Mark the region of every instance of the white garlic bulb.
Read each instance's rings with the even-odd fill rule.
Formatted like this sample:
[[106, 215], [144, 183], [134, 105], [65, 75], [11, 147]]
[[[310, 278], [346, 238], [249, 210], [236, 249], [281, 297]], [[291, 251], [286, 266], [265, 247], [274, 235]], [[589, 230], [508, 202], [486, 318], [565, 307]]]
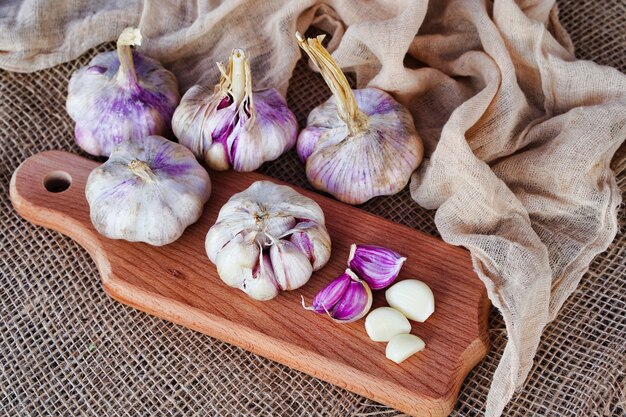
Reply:
[[307, 179], [315, 188], [329, 193], [341, 201], [351, 204], [360, 204], [376, 196], [396, 194], [405, 187], [413, 171], [417, 168], [423, 157], [423, 145], [416, 131], [411, 114], [388, 94], [382, 90], [371, 88], [352, 91], [344, 74], [321, 43], [323, 36], [306, 40], [298, 32], [297, 37], [300, 46], [317, 66], [333, 93], [332, 97], [309, 114], [306, 127], [298, 137], [297, 150], [300, 157], [306, 164]]
[[269, 181], [257, 181], [244, 191], [236, 194], [221, 208], [216, 223], [210, 229], [207, 235], [205, 245], [208, 257], [216, 265], [220, 278], [229, 286], [241, 289], [253, 298], [260, 300], [268, 300], [275, 297], [282, 290], [293, 290], [302, 286], [308, 281], [313, 271], [318, 270], [326, 264], [330, 256], [331, 242], [325, 227], [324, 215], [318, 204], [287, 186], [275, 184]]
[[203, 159], [211, 169], [220, 170], [252, 171], [260, 167], [264, 162], [274, 160], [294, 146], [297, 136], [297, 120], [278, 91], [274, 89], [267, 89], [253, 92], [249, 62], [242, 49], [233, 49], [226, 69], [218, 63], [222, 75], [218, 84], [213, 88], [196, 85], [186, 92], [174, 114], [172, 121], [172, 128], [180, 143], [188, 147], [199, 158]]
[[94, 169], [89, 176], [86, 185], [86, 197], [89, 204], [91, 220], [97, 231], [108, 238], [144, 242], [157, 246], [168, 244], [179, 238], [187, 226], [198, 220], [211, 191], [210, 179], [207, 172], [197, 161], [192, 153], [185, 147], [159, 136], [149, 136], [144, 138], [125, 141], [113, 149], [109, 159], [102, 165]]

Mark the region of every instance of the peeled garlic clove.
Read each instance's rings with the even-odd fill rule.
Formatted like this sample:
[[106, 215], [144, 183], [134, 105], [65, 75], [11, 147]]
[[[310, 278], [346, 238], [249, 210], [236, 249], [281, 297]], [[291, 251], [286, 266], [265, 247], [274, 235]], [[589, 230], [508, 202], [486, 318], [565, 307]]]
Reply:
[[368, 335], [372, 341], [379, 342], [387, 342], [396, 335], [410, 333], [411, 329], [411, 326], [408, 320], [402, 313], [395, 309], [390, 307], [380, 307], [370, 312], [366, 318], [365, 323], [365, 328]]
[[131, 50], [131, 46], [141, 45], [141, 35], [138, 29], [128, 28], [121, 33], [117, 43], [117, 51], [107, 52], [96, 55], [87, 66], [75, 71], [70, 80], [66, 106], [68, 114], [76, 122], [75, 134], [78, 145], [90, 154], [96, 155], [109, 156], [114, 146], [130, 139], [137, 139], [149, 136], [166, 134], [170, 132], [172, 115], [180, 99], [176, 78], [157, 61]]
[[367, 283], [361, 280], [356, 281], [354, 276], [343, 296], [337, 303], [332, 311], [331, 316], [335, 321], [342, 322], [352, 322], [358, 320], [366, 315], [369, 311], [371, 307], [373, 299], [372, 293]]
[[313, 187], [331, 194], [338, 199], [349, 204], [360, 204], [376, 196], [395, 194], [404, 188], [413, 172], [422, 160], [423, 146], [415, 128], [411, 113], [388, 94], [375, 88], [352, 90], [344, 74], [321, 44], [323, 36], [306, 40], [298, 32], [297, 37], [300, 46], [317, 66], [333, 94], [329, 100], [316, 108], [309, 114], [306, 128], [300, 133], [297, 144], [297, 150], [301, 159], [306, 162], [306, 175]]
[[[299, 224], [304, 216], [318, 227], [316, 236], [317, 246], [330, 248], [330, 239], [324, 227], [324, 214], [317, 203], [286, 186], [278, 185], [268, 181], [258, 181], [242, 192], [236, 194], [221, 208], [216, 223], [209, 229], [205, 242], [205, 247], [209, 259], [217, 265], [220, 277], [229, 285], [240, 288], [256, 299], [268, 299], [278, 294], [279, 290], [291, 290], [302, 286], [310, 279], [314, 263], [320, 267], [328, 260], [329, 254], [324, 258], [313, 259], [299, 247], [289, 240], [293, 233], [300, 230]], [[264, 278], [260, 281], [253, 278], [257, 275]]]
[[241, 233], [231, 240], [217, 253], [215, 262], [219, 276], [226, 284], [232, 287], [240, 288], [244, 288], [244, 282], [252, 278], [253, 272], [259, 263], [260, 249], [252, 235], [245, 235]]
[[300, 287], [308, 281], [312, 273], [312, 266], [307, 256], [300, 251], [294, 244], [289, 241], [282, 241], [278, 240], [270, 249], [270, 255], [271, 263], [274, 267], [274, 273], [277, 283], [281, 290], [292, 290]]
[[251, 297], [260, 301], [267, 301], [277, 296], [279, 292], [278, 284], [272, 269], [272, 265], [268, 255], [264, 254], [253, 271], [251, 276], [246, 276], [243, 281], [242, 290]]
[[327, 263], [329, 259], [331, 250], [330, 243], [330, 238], [325, 228], [316, 222], [308, 220], [299, 222], [291, 231], [286, 233], [291, 233], [290, 240], [295, 246], [307, 256], [312, 264], [314, 271], [319, 269]]
[[406, 259], [394, 251], [383, 247], [352, 244], [348, 261], [349, 266], [358, 276], [369, 284], [371, 289], [376, 290], [384, 288], [390, 285], [397, 277], [402, 266]]
[[276, 159], [295, 144], [297, 136], [297, 121], [279, 92], [274, 89], [252, 91], [250, 66], [246, 55], [242, 49], [233, 49], [226, 68], [218, 64], [222, 74], [218, 84], [212, 89], [208, 87], [194, 86], [184, 95], [173, 117], [172, 124], [173, 130], [180, 143], [188, 147], [198, 158], [202, 158], [210, 168], [218, 170], [233, 169], [237, 171], [252, 171], [260, 167], [264, 162]]
[[304, 302], [304, 297], [302, 302], [305, 309], [313, 311], [320, 314], [325, 313], [331, 314], [330, 313], [338, 302], [342, 299], [348, 288], [353, 278], [347, 273], [345, 273], [336, 278], [319, 292], [314, 298], [311, 306], [307, 307]]
[[389, 305], [404, 314], [408, 319], [420, 322], [426, 321], [435, 310], [435, 303], [434, 296], [431, 289], [424, 282], [413, 279], [408, 279], [396, 283], [385, 292], [386, 299]]
[[412, 334], [400, 334], [391, 338], [386, 348], [386, 357], [396, 363], [399, 364], [417, 352], [422, 351], [425, 347], [424, 341], [419, 337]]

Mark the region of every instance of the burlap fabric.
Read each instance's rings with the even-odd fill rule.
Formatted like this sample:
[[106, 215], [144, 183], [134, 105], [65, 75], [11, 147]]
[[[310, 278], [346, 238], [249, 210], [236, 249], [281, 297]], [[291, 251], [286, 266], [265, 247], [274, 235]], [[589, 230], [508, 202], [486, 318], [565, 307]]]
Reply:
[[[361, 415], [394, 414], [391, 410], [347, 392], [222, 343], [133, 311], [108, 299], [100, 289], [94, 265], [77, 245], [60, 235], [26, 224], [13, 213], [7, 198], [8, 179], [21, 160], [44, 149], [66, 149], [79, 152], [72, 140], [72, 125], [63, 109], [69, 73], [89, 61], [95, 50], [72, 62], [30, 75], [2, 72], [0, 78], [2, 190], [1, 292], [2, 314], [0, 345], [2, 362], [0, 412], [10, 415], [234, 415]], [[545, 332], [524, 390], [508, 405], [504, 415], [624, 415], [624, 369], [626, 361], [625, 251], [623, 235], [619, 235], [606, 253], [597, 257], [581, 284]], [[624, 3], [607, 1], [604, 8], [590, 2], [562, 3], [561, 20], [572, 36], [580, 57], [597, 59], [624, 71]], [[508, 337], [499, 314], [493, 312], [490, 329], [493, 346], [488, 358], [473, 371], [464, 385], [455, 415], [474, 415], [484, 410], [487, 392]], [[434, 211], [423, 210], [411, 201], [408, 190], [396, 196], [376, 199], [363, 208], [435, 235]], [[326, 98], [327, 92], [320, 79], [299, 62], [290, 84], [288, 99], [302, 126], [309, 110]], [[265, 173], [306, 187], [301, 165], [292, 153], [264, 167]], [[626, 162], [617, 156], [612, 163], [622, 189], [626, 186]], [[103, 45], [99, 50], [110, 49], [113, 45]]]

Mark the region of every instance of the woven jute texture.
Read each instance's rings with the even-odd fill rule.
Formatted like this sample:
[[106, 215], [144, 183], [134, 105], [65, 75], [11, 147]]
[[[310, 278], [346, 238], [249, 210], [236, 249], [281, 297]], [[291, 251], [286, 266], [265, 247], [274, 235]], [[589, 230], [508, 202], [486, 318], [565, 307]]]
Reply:
[[[87, 53], [76, 61], [32, 74], [0, 73], [0, 344], [0, 416], [97, 416], [114, 415], [143, 416], [217, 416], [236, 415], [299, 416], [394, 415], [398, 412], [359, 396], [198, 333], [155, 318], [113, 301], [103, 292], [95, 265], [85, 251], [67, 237], [24, 222], [12, 209], [7, 195], [10, 176], [24, 158], [46, 149], [62, 149], [84, 155], [73, 141], [73, 124], [64, 109], [69, 74], [87, 63], [97, 52], [114, 48], [109, 43]], [[596, 258], [580, 285], [545, 332], [532, 371], [523, 389], [505, 409], [505, 416], [623, 416], [626, 412], [626, 239], [621, 231], [607, 251]], [[626, 4], [621, 0], [603, 1], [579, 0], [560, 3], [560, 18], [576, 46], [578, 56], [626, 71], [626, 33], [622, 27], [626, 14]], [[463, 386], [453, 416], [470, 416], [482, 414], [493, 374], [507, 339], [501, 316], [494, 310], [490, 318], [491, 349], [486, 359], [471, 372]], [[395, 196], [375, 199], [365, 204], [364, 209], [436, 236], [433, 212], [418, 207], [407, 190]], [[309, 111], [328, 97], [328, 91], [321, 79], [300, 62], [289, 85], [288, 101], [302, 127]], [[301, 164], [293, 152], [263, 167], [263, 173], [308, 188]], [[621, 189], [626, 191], [626, 161], [623, 148], [612, 161]], [[619, 212], [620, 224], [626, 223], [626, 209]]]

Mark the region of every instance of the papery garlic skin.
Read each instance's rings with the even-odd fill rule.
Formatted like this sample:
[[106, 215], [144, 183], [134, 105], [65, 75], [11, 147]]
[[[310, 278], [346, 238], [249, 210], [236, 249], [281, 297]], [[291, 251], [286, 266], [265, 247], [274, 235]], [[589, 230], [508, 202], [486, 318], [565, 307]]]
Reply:
[[174, 133], [181, 143], [189, 148], [198, 158], [203, 159], [210, 168], [217, 170], [233, 169], [237, 171], [252, 171], [260, 167], [264, 162], [274, 160], [294, 146], [297, 136], [297, 122], [295, 116], [289, 109], [284, 99], [276, 89], [269, 89], [253, 92], [248, 58], [241, 49], [233, 49], [227, 69], [220, 67], [222, 74], [220, 81], [215, 87], [195, 86], [188, 90], [174, 114], [172, 124]]
[[306, 172], [308, 180], [315, 188], [329, 193], [339, 200], [351, 204], [360, 204], [376, 196], [395, 194], [405, 187], [413, 171], [417, 168], [423, 157], [423, 145], [416, 131], [412, 117], [408, 110], [384, 91], [374, 88], [352, 90], [345, 76], [328, 53], [321, 45], [322, 38], [304, 40], [298, 33], [300, 46], [315, 63], [333, 92], [333, 96], [309, 113], [306, 128], [300, 132], [297, 143], [297, 151], [302, 161], [306, 162]]
[[179, 238], [187, 226], [198, 220], [211, 191], [211, 183], [207, 172], [196, 160], [189, 150], [182, 146], [159, 136], [149, 136], [144, 138], [128, 140], [114, 148], [107, 162], [94, 169], [88, 177], [85, 190], [90, 209], [91, 220], [98, 233], [112, 239], [122, 239], [133, 242], [144, 242], [157, 246], [168, 244]]
[[396, 252], [390, 249], [379, 246], [352, 244], [348, 261], [348, 265], [352, 271], [369, 284], [371, 289], [376, 290], [385, 288], [391, 284], [397, 277], [403, 264], [407, 259]]
[[[264, 301], [275, 297], [279, 292], [296, 289], [308, 282], [312, 272], [324, 266], [330, 257], [331, 242], [324, 225], [324, 215], [318, 204], [287, 186], [278, 185], [269, 181], [257, 181], [245, 190], [232, 196], [221, 209], [216, 222], [208, 231], [205, 243], [206, 252], [210, 260], [216, 264], [220, 278], [229, 286], [241, 289], [253, 298]], [[298, 234], [298, 240], [312, 242], [310, 246], [295, 244], [290, 240], [294, 234]]]
[[140, 139], [150, 135], [161, 135], [169, 133], [171, 129], [171, 118], [180, 99], [176, 77], [157, 61], [130, 49], [130, 45], [140, 45], [141, 39], [137, 29], [127, 28], [118, 39], [118, 51], [107, 52], [96, 55], [89, 64], [73, 73], [69, 83], [66, 107], [68, 113], [75, 122], [75, 134], [78, 145], [91, 155], [109, 156], [114, 146], [132, 138]]
[[367, 283], [359, 279], [350, 269], [346, 269], [344, 273], [332, 281], [317, 294], [314, 298], [311, 306], [306, 306], [304, 298], [302, 300], [302, 304], [305, 309], [313, 311], [320, 314], [325, 313], [329, 315], [334, 321], [345, 323], [353, 322], [365, 316], [370, 310], [373, 300], [373, 295]]

